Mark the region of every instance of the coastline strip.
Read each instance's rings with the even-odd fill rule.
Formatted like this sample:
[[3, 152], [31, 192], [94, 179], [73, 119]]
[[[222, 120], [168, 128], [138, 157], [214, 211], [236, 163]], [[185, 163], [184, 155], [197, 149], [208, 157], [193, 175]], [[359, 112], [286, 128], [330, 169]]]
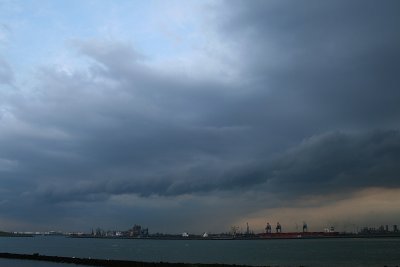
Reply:
[[211, 264], [189, 263], [178, 263], [156, 262], [143, 262], [133, 261], [119, 260], [101, 259], [81, 258], [71, 257], [51, 256], [41, 255], [37, 253], [31, 254], [0, 253], [0, 258], [26, 260], [45, 261], [49, 262], [62, 263], [68, 263], [80, 265], [92, 266], [115, 267], [170, 267], [174, 266], [181, 267], [242, 267], [251, 267], [248, 265], [222, 264]]

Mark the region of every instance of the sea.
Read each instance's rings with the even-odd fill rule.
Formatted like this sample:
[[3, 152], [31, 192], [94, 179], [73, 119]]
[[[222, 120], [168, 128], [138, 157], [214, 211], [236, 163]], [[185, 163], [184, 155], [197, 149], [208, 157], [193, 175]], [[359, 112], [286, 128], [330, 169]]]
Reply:
[[[0, 252], [28, 254], [38, 253], [42, 255], [125, 260], [156, 262], [213, 263], [236, 264], [259, 266], [283, 266], [294, 267], [298, 266], [319, 267], [367, 267], [400, 266], [400, 238], [345, 238], [323, 239], [296, 239], [274, 240], [162, 240], [140, 239], [108, 239], [86, 238], [71, 238], [59, 236], [37, 236], [33, 237], [0, 237]], [[71, 264], [63, 264], [22, 260], [0, 259], [0, 266], [40, 267], [38, 266], [53, 267], [78, 266]]]

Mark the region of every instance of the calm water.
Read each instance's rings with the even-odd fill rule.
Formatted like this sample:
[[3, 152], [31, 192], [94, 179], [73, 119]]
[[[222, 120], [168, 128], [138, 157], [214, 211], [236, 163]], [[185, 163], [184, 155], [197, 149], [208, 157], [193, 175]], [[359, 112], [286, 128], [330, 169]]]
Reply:
[[[67, 256], [130, 260], [153, 262], [160, 262], [221, 263], [255, 265], [290, 266], [341, 267], [382, 266], [400, 266], [400, 238], [360, 239], [321, 239], [299, 240], [227, 240], [221, 241], [199, 240], [134, 240], [112, 239], [79, 239], [59, 237], [39, 237], [29, 238], [0, 238], [0, 252], [21, 253], [29, 254], [36, 253], [47, 255]], [[67, 264], [37, 263], [28, 261], [21, 264], [12, 265], [13, 261], [0, 259], [0, 266], [72, 266]]]

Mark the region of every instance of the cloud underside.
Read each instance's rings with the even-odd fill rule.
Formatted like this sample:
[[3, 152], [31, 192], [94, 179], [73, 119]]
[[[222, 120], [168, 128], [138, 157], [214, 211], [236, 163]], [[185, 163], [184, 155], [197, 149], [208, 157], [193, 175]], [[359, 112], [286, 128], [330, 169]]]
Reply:
[[[33, 203], [45, 209], [57, 205], [64, 208], [79, 204], [88, 208], [99, 203], [141, 202], [144, 208], [156, 199], [183, 201], [187, 197], [220, 201], [236, 197], [247, 203], [242, 205], [243, 212], [253, 205], [252, 212], [277, 205], [285, 205], [280, 200], [298, 200], [326, 195], [350, 195], [371, 188], [399, 188], [400, 158], [400, 98], [399, 81], [400, 37], [397, 33], [399, 1], [373, 2], [311, 1], [306, 5], [292, 1], [234, 1], [223, 4], [210, 19], [213, 43], [224, 44], [224, 56], [216, 56], [218, 49], [200, 49], [204, 62], [211, 64], [218, 60], [222, 70], [210, 76], [207, 64], [194, 64], [195, 70], [187, 71], [179, 60], [168, 62], [168, 66], [156, 66], [149, 55], [144, 55], [129, 43], [94, 39], [75, 39], [72, 44], [76, 59], [85, 65], [67, 70], [43, 66], [36, 71], [32, 88], [0, 90], [0, 179], [3, 185], [0, 191], [0, 210], [5, 212], [11, 208], [20, 208], [21, 214], [13, 210], [11, 217], [22, 218], [24, 203]], [[0, 58], [0, 84], [12, 84], [15, 80], [11, 66]], [[211, 205], [200, 201], [192, 204], [200, 210]], [[268, 199], [264, 207], [253, 202]], [[231, 218], [240, 216], [232, 211]], [[257, 196], [253, 201], [249, 195]], [[220, 207], [230, 206], [227, 202]]]
[[[169, 196], [218, 191], [262, 190], [268, 193], [288, 194], [294, 197], [305, 194], [357, 189], [370, 186], [392, 187], [398, 185], [396, 174], [399, 170], [400, 150], [400, 139], [398, 130], [358, 130], [354, 131], [334, 130], [322, 124], [320, 132], [308, 127], [311, 122], [316, 120], [313, 109], [320, 108], [319, 113], [324, 112], [310, 95], [305, 103], [297, 103], [295, 108], [307, 108], [311, 110], [298, 113], [293, 122], [279, 123], [289, 119], [286, 114], [280, 112], [284, 105], [289, 112], [291, 108], [282, 96], [291, 94], [279, 88], [279, 94], [260, 91], [253, 92], [249, 95], [232, 96], [229, 91], [229, 84], [214, 82], [198, 82], [178, 75], [160, 75], [141, 61], [133, 49], [123, 44], [88, 41], [77, 43], [79, 52], [93, 60], [87, 73], [77, 72], [73, 74], [45, 69], [41, 73], [40, 95], [36, 93], [27, 99], [17, 99], [14, 109], [3, 109], [3, 137], [2, 170], [6, 177], [29, 175], [33, 181], [42, 181], [31, 194], [36, 194], [45, 201], [94, 201], [107, 199], [110, 195], [135, 194], [142, 196], [159, 195]], [[248, 106], [250, 100], [255, 100], [254, 94], [264, 98], [254, 106]], [[253, 118], [254, 122], [234, 117], [232, 112]], [[271, 111], [275, 115], [262, 117]], [[304, 126], [300, 124], [296, 120], [303, 120]], [[24, 141], [17, 145], [17, 140]]]
[[[37, 193], [47, 201], [90, 201], [103, 200], [108, 197], [114, 195], [134, 194], [144, 197], [155, 195], [170, 197], [188, 194], [200, 194], [217, 193], [223, 191], [231, 191], [235, 193], [246, 191], [254, 191], [286, 198], [286, 199], [299, 198], [309, 195], [329, 194], [333, 192], [350, 193], [364, 188], [377, 187], [396, 188], [400, 186], [398, 175], [400, 168], [400, 134], [397, 130], [362, 134], [329, 133], [308, 139], [283, 154], [269, 160], [259, 159], [252, 162], [239, 162], [235, 165], [225, 166], [223, 160], [217, 163], [207, 159], [200, 163], [195, 160], [182, 159], [167, 167], [158, 165], [154, 166], [164, 169], [163, 173], [151, 172], [144, 175], [137, 174], [135, 168], [123, 167], [116, 174], [110, 173], [108, 177], [95, 179], [70, 185], [42, 187]], [[182, 165], [189, 166], [182, 170]], [[100, 174], [92, 176], [105, 176]]]

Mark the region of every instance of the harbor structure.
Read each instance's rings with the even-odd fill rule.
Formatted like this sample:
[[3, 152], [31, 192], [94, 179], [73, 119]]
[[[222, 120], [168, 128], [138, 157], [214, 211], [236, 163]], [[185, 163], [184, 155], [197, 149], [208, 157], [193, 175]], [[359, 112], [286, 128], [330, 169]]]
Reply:
[[271, 232], [272, 227], [271, 226], [269, 222], [267, 222], [267, 225], [265, 229], [267, 234], [270, 234]]
[[303, 233], [308, 232], [308, 227], [306, 223], [307, 222], [303, 222]]
[[280, 223], [278, 222], [277, 221], [276, 232], [277, 233], [281, 233], [282, 231], [282, 227]]

